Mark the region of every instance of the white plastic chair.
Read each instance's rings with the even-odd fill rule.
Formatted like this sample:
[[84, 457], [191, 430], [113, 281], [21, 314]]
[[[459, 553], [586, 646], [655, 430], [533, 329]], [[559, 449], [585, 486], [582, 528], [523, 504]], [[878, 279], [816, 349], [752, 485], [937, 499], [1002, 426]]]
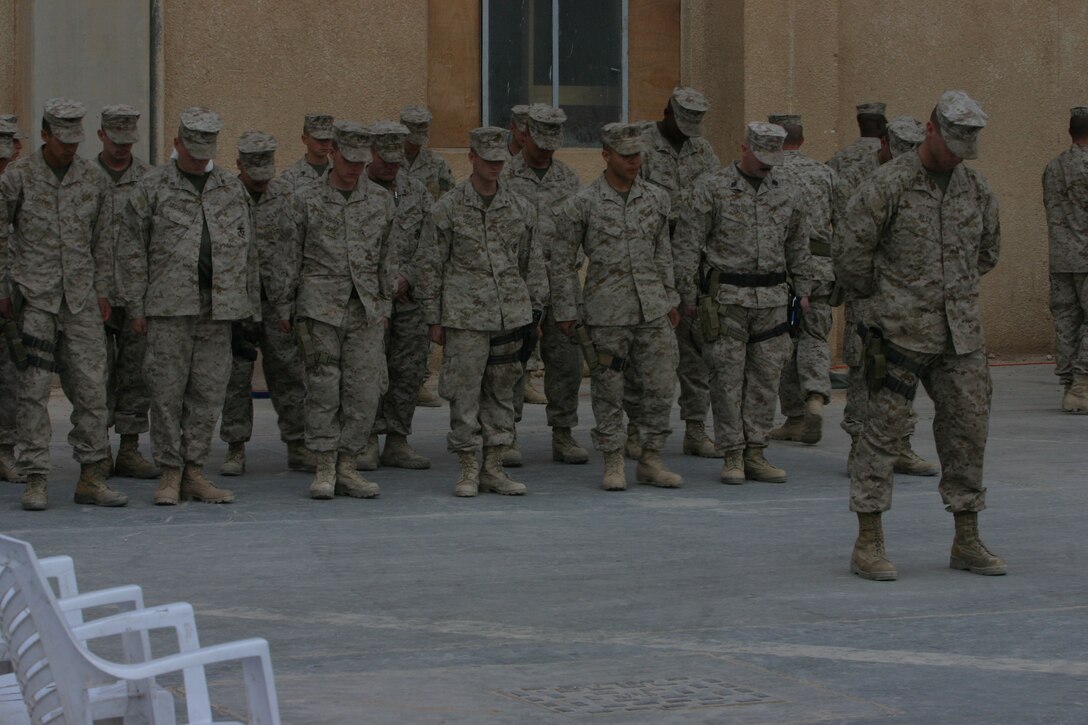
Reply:
[[[199, 649], [192, 609], [187, 603], [125, 612], [70, 628], [29, 543], [0, 535], [0, 633], [6, 638], [28, 711], [34, 724], [90, 725], [95, 720], [128, 716], [127, 708], [119, 708], [117, 699], [102, 700], [93, 696], [111, 690], [116, 694], [126, 691], [144, 698], [154, 685], [153, 677], [180, 671], [184, 678], [188, 725], [231, 725], [213, 720], [204, 666], [229, 661], [241, 662], [251, 725], [280, 725], [280, 720], [268, 645], [264, 639], [250, 639]], [[83, 642], [100, 637], [122, 635], [128, 659], [135, 634], [146, 636], [148, 630], [174, 628], [181, 652], [144, 662], [111, 662], [92, 653]], [[155, 707], [153, 723], [173, 723], [173, 712], [168, 718]]]

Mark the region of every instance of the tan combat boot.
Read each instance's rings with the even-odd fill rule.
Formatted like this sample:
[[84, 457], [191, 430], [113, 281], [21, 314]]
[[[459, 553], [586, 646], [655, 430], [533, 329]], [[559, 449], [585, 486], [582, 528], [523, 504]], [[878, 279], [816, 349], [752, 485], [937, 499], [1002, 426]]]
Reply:
[[230, 443], [226, 457], [220, 469], [220, 474], [224, 476], [240, 476], [245, 472], [246, 458], [244, 441], [235, 443]]
[[799, 441], [810, 446], [818, 444], [822, 437], [822, 428], [825, 402], [822, 396], [818, 394], [810, 394], [805, 404], [802, 434]]
[[47, 480], [45, 474], [30, 474], [27, 478], [25, 489], [21, 497], [21, 503], [23, 510], [30, 511], [41, 511], [46, 509], [48, 504], [47, 497]]
[[420, 407], [441, 407], [441, 401], [436, 394], [429, 389], [424, 382], [417, 394], [417, 400], [416, 405]]
[[380, 495], [380, 488], [377, 484], [366, 479], [358, 473], [358, 463], [354, 455], [342, 451], [337, 455], [336, 472], [336, 482], [334, 488], [335, 495], [348, 496], [355, 498], [374, 498]]
[[357, 470], [371, 471], [377, 470], [379, 463], [379, 442], [377, 434], [370, 434], [367, 444], [361, 453], [357, 456], [353, 457], [356, 462]]
[[113, 475], [120, 477], [143, 479], [153, 479], [159, 477], [159, 470], [155, 465], [142, 456], [139, 450], [139, 436], [135, 434], [122, 434], [119, 448], [113, 467]]
[[533, 382], [534, 376], [527, 376], [525, 383], [524, 394], [524, 404], [546, 405], [548, 401], [545, 395]]
[[521, 467], [523, 462], [521, 453], [518, 444], [517, 434], [515, 430], [512, 443], [507, 446], [502, 446], [501, 457], [501, 464], [505, 467]]
[[287, 448], [287, 464], [289, 470], [315, 473], [317, 464], [315, 454], [306, 447], [303, 440], [292, 440], [286, 442]]
[[805, 428], [805, 416], [793, 416], [787, 418], [785, 422], [779, 427], [770, 431], [767, 435], [768, 439], [775, 440], [797, 442], [802, 442], [802, 438]]
[[1088, 374], [1076, 373], [1075, 372], [1073, 382], [1063, 395], [1062, 406], [1063, 411], [1079, 414], [1088, 414]]
[[5, 446], [0, 446], [0, 480], [5, 480], [14, 483], [25, 483], [26, 479], [18, 470], [16, 463], [13, 446], [9, 445]]
[[724, 461], [720, 476], [720, 482], [731, 485], [742, 485], [745, 481], [744, 451], [738, 448], [737, 450], [729, 451], [724, 454]]
[[572, 435], [570, 428], [560, 427], [554, 427], [552, 433], [552, 451], [553, 461], [570, 464], [583, 464], [588, 462], [588, 451], [579, 445]]
[[458, 497], [473, 497], [477, 495], [479, 488], [479, 475], [480, 469], [475, 451], [469, 452], [462, 451], [457, 453], [460, 467], [460, 475], [455, 485], [454, 495]]
[[979, 537], [977, 512], [965, 512], [955, 512], [955, 535], [950, 554], [950, 568], [958, 570], [966, 570], [980, 575], [997, 576], [1007, 574], [1007, 565], [1003, 559], [989, 551]]
[[74, 496], [75, 503], [85, 505], [94, 505], [108, 507], [116, 507], [125, 506], [128, 501], [127, 495], [114, 490], [109, 487], [103, 474], [103, 467], [100, 461], [90, 463], [81, 464], [81, 473], [76, 486]]
[[623, 453], [619, 450], [604, 452], [604, 473], [602, 481], [602, 488], [607, 491], [621, 491], [626, 489], [627, 485]]
[[479, 491], [507, 495], [524, 495], [527, 491], [527, 486], [515, 481], [508, 476], [503, 469], [502, 456], [502, 446], [489, 446], [484, 448], [484, 464], [479, 476]]
[[386, 466], [417, 470], [429, 469], [431, 465], [430, 460], [416, 452], [410, 445], [405, 436], [389, 432], [386, 436], [385, 445], [380, 457], [381, 465]]
[[178, 504], [180, 495], [180, 486], [182, 474], [182, 468], [163, 465], [160, 471], [159, 484], [154, 494], [153, 501], [154, 505], [173, 506]]
[[923, 459], [913, 451], [908, 438], [904, 440], [902, 449], [894, 464], [893, 469], [895, 473], [916, 476], [936, 476], [940, 471], [939, 466]]
[[717, 452], [714, 443], [707, 435], [703, 421], [687, 420], [682, 449], [684, 454], [688, 455], [711, 458], [722, 458], [723, 454]]
[[642, 456], [636, 468], [636, 479], [638, 483], [665, 488], [677, 488], [681, 486], [683, 481], [681, 476], [668, 470], [665, 466], [659, 451], [643, 447]]
[[314, 452], [315, 462], [315, 476], [309, 488], [309, 495], [312, 499], [321, 500], [330, 500], [334, 498], [336, 479], [336, 453], [332, 451]]
[[788, 480], [786, 471], [771, 464], [764, 458], [764, 448], [746, 448], [743, 455], [745, 479], [770, 483], [784, 483]]
[[638, 440], [638, 428], [633, 422], [629, 422], [627, 428], [627, 435], [624, 452], [627, 458], [637, 461], [641, 459], [642, 455], [642, 448]]
[[235, 498], [232, 491], [215, 486], [206, 476], [203, 471], [203, 466], [190, 463], [186, 463], [183, 473], [180, 488], [180, 500], [194, 500], [208, 503], [223, 504], [233, 503]]
[[863, 578], [876, 581], [892, 581], [897, 579], [897, 571], [886, 555], [884, 545], [881, 512], [858, 512], [859, 532], [851, 557], [851, 572]]

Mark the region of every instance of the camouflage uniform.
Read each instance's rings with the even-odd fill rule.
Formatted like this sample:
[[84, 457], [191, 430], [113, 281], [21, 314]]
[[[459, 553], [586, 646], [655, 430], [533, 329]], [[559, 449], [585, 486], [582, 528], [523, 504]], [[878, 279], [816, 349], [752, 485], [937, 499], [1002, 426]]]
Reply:
[[[277, 418], [281, 440], [285, 442], [302, 441], [305, 433], [304, 410], [305, 389], [303, 381], [302, 364], [294, 334], [280, 331], [278, 322], [292, 318], [290, 295], [294, 292], [287, 288], [288, 278], [297, 263], [295, 251], [283, 230], [283, 218], [287, 208], [292, 202], [293, 194], [290, 184], [282, 179], [273, 178], [258, 200], [250, 203], [260, 270], [261, 321], [257, 327], [256, 342], [261, 351], [263, 371]], [[227, 388], [220, 428], [220, 438], [227, 443], [242, 443], [251, 439], [253, 418], [252, 385], [254, 362], [235, 355]]]
[[427, 148], [421, 148], [417, 156], [413, 159], [406, 159], [403, 167], [410, 177], [421, 182], [436, 200], [454, 188], [455, 184], [449, 164], [440, 156]]
[[517, 360], [489, 364], [489, 357], [516, 355], [523, 343], [518, 331], [532, 323], [547, 294], [547, 277], [540, 248], [533, 240], [536, 213], [534, 207], [500, 181], [497, 192], [487, 206], [467, 179], [436, 203], [433, 211], [436, 239], [432, 260], [418, 288], [427, 324], [443, 326], [446, 337], [438, 393], [450, 401], [451, 431], [447, 437], [450, 452], [474, 452], [482, 444], [487, 447], [511, 445], [514, 431], [513, 387], [523, 368]]
[[347, 199], [330, 185], [329, 175], [297, 192], [286, 216], [291, 240], [301, 264], [297, 279], [296, 324], [309, 334], [312, 351], [302, 348], [307, 396], [305, 408], [306, 448], [318, 453], [340, 452], [353, 457], [365, 447], [388, 379], [384, 351], [385, 321], [390, 317], [396, 259], [391, 230], [395, 212], [393, 196], [363, 176]]
[[308, 161], [304, 156], [284, 171], [280, 178], [291, 186], [296, 191], [321, 179], [331, 165], [331, 162], [327, 162], [324, 171], [318, 172]]
[[[260, 317], [259, 271], [247, 193], [241, 182], [217, 165], [207, 174], [202, 191], [172, 162], [150, 170], [140, 181], [129, 200], [124, 219], [124, 230], [118, 244], [119, 263], [124, 281], [125, 305], [130, 319], [147, 318], [148, 339], [144, 370], [151, 397], [151, 436], [154, 458], [159, 465], [178, 469], [184, 465], [203, 466], [209, 452], [213, 430], [222, 408], [231, 366], [231, 321]], [[199, 270], [204, 229], [210, 237], [211, 279]]]
[[[130, 317], [122, 303], [124, 278], [114, 262], [115, 273], [109, 297], [113, 310], [107, 325], [107, 353], [109, 364], [107, 395], [110, 423], [118, 434], [125, 435], [145, 433], [149, 430], [148, 415], [150, 398], [143, 371], [147, 338], [133, 331]], [[98, 166], [107, 189], [103, 204], [103, 236], [113, 256], [122, 229], [123, 217], [128, 201], [137, 184], [152, 167], [134, 156], [130, 165], [118, 179], [114, 180], [100, 162]], [[62, 376], [62, 381], [68, 384], [67, 376]]]
[[[642, 178], [666, 190], [670, 198], [670, 232], [674, 231], [696, 181], [701, 175], [721, 169], [721, 163], [707, 140], [701, 137], [689, 137], [678, 152], [662, 134], [656, 122], [644, 126], [643, 138], [646, 149], [640, 174]], [[679, 383], [679, 401], [681, 417], [687, 421], [705, 422], [710, 405], [709, 372], [703, 357], [705, 347], [697, 320], [684, 316], [675, 331], [679, 353], [677, 372]], [[627, 409], [629, 413], [643, 396], [633, 386], [628, 393]], [[673, 235], [673, 250], [675, 255], [679, 240]]]
[[812, 263], [813, 288], [809, 299], [810, 309], [802, 316], [792, 355], [788, 358], [782, 372], [779, 395], [782, 412], [789, 417], [804, 416], [806, 399], [813, 394], [821, 396], [825, 404], [830, 401], [830, 354], [828, 338], [832, 324], [832, 310], [829, 300], [835, 280], [831, 257], [831, 242], [834, 214], [835, 174], [827, 166], [808, 157], [796, 150], [786, 150], [784, 163], [774, 169], [776, 179], [794, 183], [801, 195], [805, 210]]
[[[663, 190], [637, 178], [625, 201], [601, 176], [566, 202], [556, 216], [558, 231], [551, 259], [552, 300], [558, 320], [578, 320], [579, 278], [574, 260], [589, 257], [584, 290], [585, 319], [597, 354], [625, 361], [644, 396], [633, 422], [638, 426], [643, 447], [660, 452], [669, 433], [677, 360], [676, 340], [666, 315], [679, 301], [673, 282], [672, 254], [668, 226], [670, 199]], [[597, 424], [592, 432], [595, 448], [605, 452], [621, 450], [626, 441], [623, 420], [624, 372], [599, 364], [591, 369], [592, 403]]]
[[759, 275], [766, 279], [743, 280], [743, 286], [722, 281], [717, 292], [721, 333], [717, 340], [706, 344], [703, 355], [709, 370], [715, 427], [715, 445], [720, 453], [766, 448], [766, 434], [772, 422], [782, 368], [791, 348], [788, 335], [777, 334], [753, 343], [748, 338], [785, 330], [788, 297], [787, 276], [798, 296], [810, 295], [812, 283], [811, 258], [801, 195], [792, 184], [778, 180], [773, 172], [762, 180], [757, 193], [733, 163], [725, 168], [696, 182], [676, 230], [674, 251], [677, 284], [684, 306], [696, 305], [697, 294], [696, 275], [703, 255], [707, 274], [711, 270], [748, 276]]
[[[372, 433], [410, 435], [418, 391], [428, 373], [429, 343], [423, 309], [415, 299], [406, 302], [394, 301], [386, 343], [386, 356], [389, 380], [388, 389], [383, 397]], [[396, 208], [390, 243], [396, 254], [396, 272], [407, 279], [411, 290], [417, 286], [424, 267], [434, 247], [434, 221], [432, 215], [433, 201], [425, 186], [409, 176], [402, 167], [397, 176], [394, 189]]]
[[1049, 235], [1050, 307], [1055, 322], [1057, 362], [1055, 373], [1065, 387], [1071, 386], [1075, 374], [1088, 375], [1088, 149], [1074, 142], [1070, 148], [1048, 163], [1043, 176], [1043, 188]]
[[18, 466], [22, 474], [49, 474], [51, 429], [48, 404], [54, 366], [65, 368], [72, 382], [73, 427], [69, 437], [77, 461], [86, 465], [108, 458], [105, 335], [97, 299], [109, 297], [112, 272], [111, 250], [101, 234], [103, 200], [106, 193], [102, 177], [92, 163], [76, 156], [60, 182], [46, 163], [41, 151], [36, 151], [8, 166], [0, 180], [5, 215], [0, 225], [12, 225], [9, 268], [6, 258], [0, 258], [0, 269], [10, 269], [10, 280], [0, 277], [0, 299], [10, 298], [12, 285], [22, 294], [21, 329], [28, 354], [38, 359], [19, 375], [17, 418]]
[[[549, 427], [572, 428], [577, 425], [578, 395], [583, 372], [581, 352], [576, 343], [560, 332], [550, 302], [546, 301], [541, 326], [543, 335], [540, 342], [540, 352], [544, 365], [544, 392], [547, 399], [546, 414]], [[503, 181], [508, 189], [522, 196], [536, 208], [537, 227], [533, 240], [540, 246], [545, 268], [549, 268], [555, 233], [554, 215], [566, 200], [578, 191], [580, 184], [577, 174], [570, 166], [554, 158], [543, 177], [539, 177], [526, 163], [523, 155], [519, 154], [508, 162], [503, 171]], [[527, 374], [523, 374], [516, 383], [514, 394], [515, 420], [521, 420]], [[582, 260], [572, 257], [565, 262], [575, 270], [580, 269]]]
[[950, 512], [976, 512], [985, 508], [985, 491], [981, 480], [991, 392], [979, 306], [979, 279], [997, 263], [1000, 232], [996, 199], [982, 175], [961, 164], [954, 168], [944, 194], [922, 165], [918, 154], [909, 152], [890, 161], [872, 174], [853, 197], [841, 221], [841, 247], [835, 259], [837, 277], [853, 296], [871, 298], [864, 323], [880, 328], [889, 345], [885, 386], [869, 395], [860, 435], [850, 457], [851, 510], [865, 513], [886, 511], [891, 506], [892, 468], [899, 451], [898, 442], [909, 433], [911, 401], [917, 382], [921, 382], [935, 405], [934, 434], [942, 469], [940, 494]]

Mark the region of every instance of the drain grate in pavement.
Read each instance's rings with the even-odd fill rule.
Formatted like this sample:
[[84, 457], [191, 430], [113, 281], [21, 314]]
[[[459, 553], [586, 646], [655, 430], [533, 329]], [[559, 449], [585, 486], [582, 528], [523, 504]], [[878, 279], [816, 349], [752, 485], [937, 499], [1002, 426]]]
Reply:
[[654, 710], [672, 710], [784, 703], [788, 701], [750, 688], [711, 678], [673, 678], [671, 679], [546, 687], [532, 687], [501, 691], [504, 695], [563, 714], [599, 714]]

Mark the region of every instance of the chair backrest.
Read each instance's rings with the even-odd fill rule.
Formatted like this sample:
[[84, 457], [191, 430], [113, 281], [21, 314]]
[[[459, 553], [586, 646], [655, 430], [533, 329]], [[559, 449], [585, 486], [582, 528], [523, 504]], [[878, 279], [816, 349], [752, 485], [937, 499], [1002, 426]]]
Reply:
[[26, 542], [0, 535], [0, 633], [8, 641], [9, 652], [32, 722], [36, 725], [82, 725], [91, 723], [86, 687], [101, 681], [101, 676], [87, 660], [77, 644], [59, 607], [31, 546]]

